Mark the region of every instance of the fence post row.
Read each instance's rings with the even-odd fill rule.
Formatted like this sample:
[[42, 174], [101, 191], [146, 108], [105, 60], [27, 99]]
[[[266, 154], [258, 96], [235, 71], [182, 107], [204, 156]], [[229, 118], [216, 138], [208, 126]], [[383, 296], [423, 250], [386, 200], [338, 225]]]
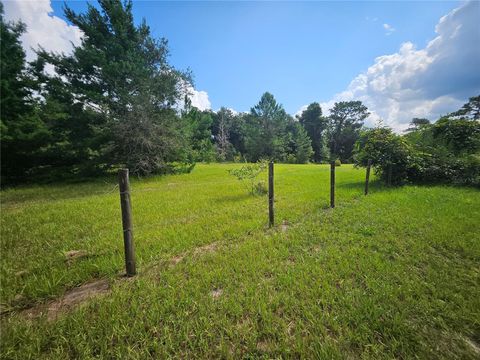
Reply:
[[335, 207], [335, 162], [333, 159], [330, 164], [330, 207], [333, 208]]
[[366, 171], [365, 191], [365, 195], [367, 195], [369, 190], [369, 181], [371, 165], [371, 161], [369, 158], [368, 161]]
[[274, 226], [274, 162], [270, 160], [269, 164], [268, 177], [268, 185], [269, 211], [269, 226], [272, 227]]
[[122, 220], [124, 243], [125, 253], [126, 275], [129, 276], [134, 276], [136, 272], [135, 256], [133, 238], [133, 227], [130, 196], [129, 177], [129, 169], [120, 169], [118, 174], [120, 197], [122, 216]]

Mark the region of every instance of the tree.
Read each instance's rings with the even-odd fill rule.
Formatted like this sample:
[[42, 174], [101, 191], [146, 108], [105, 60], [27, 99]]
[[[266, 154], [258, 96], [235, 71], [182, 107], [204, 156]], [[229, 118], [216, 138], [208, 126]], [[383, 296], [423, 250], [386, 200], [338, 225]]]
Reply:
[[281, 105], [277, 103], [273, 95], [267, 92], [262, 95], [258, 104], [253, 107], [247, 120], [247, 140], [246, 147], [248, 157], [250, 161], [256, 161], [264, 157], [281, 161], [285, 159], [287, 146], [286, 129], [289, 117]]
[[444, 118], [440, 118], [433, 126], [433, 137], [437, 144], [446, 146], [454, 155], [471, 154], [480, 150], [480, 122], [467, 120], [462, 118], [458, 119]]
[[[96, 167], [107, 168], [115, 165], [128, 166], [134, 174], [147, 174], [165, 169], [167, 162], [174, 160], [185, 160], [188, 137], [173, 110], [174, 106], [182, 99], [186, 86], [190, 80], [188, 74], [178, 71], [167, 62], [168, 52], [167, 40], [152, 38], [149, 28], [144, 21], [136, 27], [133, 18], [131, 0], [123, 3], [119, 0], [99, 0], [101, 11], [89, 4], [85, 14], [77, 14], [66, 5], [65, 14], [69, 21], [80, 28], [84, 34], [81, 45], [75, 48], [72, 55], [49, 53], [41, 49], [36, 67], [41, 70], [46, 63], [54, 64], [55, 74], [44, 78], [47, 93], [45, 97], [57, 97], [57, 101], [67, 103], [69, 107], [74, 104], [81, 104], [80, 113], [95, 112], [94, 123], [85, 124], [94, 141], [84, 143], [96, 146], [86, 151], [92, 155], [88, 160], [94, 163]], [[49, 91], [55, 85], [62, 98]], [[67, 126], [74, 126], [73, 121], [69, 121]], [[76, 134], [76, 129], [72, 128], [71, 133]]]
[[190, 145], [191, 143], [193, 161], [201, 161], [210, 162], [215, 160], [215, 148], [213, 142], [211, 129], [213, 120], [211, 114], [207, 111], [203, 112], [194, 107], [186, 114], [183, 117], [185, 124], [189, 129]]
[[366, 118], [370, 115], [366, 106], [363, 105], [361, 101], [350, 101], [346, 102], [339, 102], [335, 103], [333, 108], [330, 112], [328, 127], [328, 135], [327, 135], [331, 157], [331, 159], [338, 158], [343, 162], [347, 162], [351, 160], [354, 146], [359, 137], [360, 131]]
[[366, 166], [369, 160], [375, 171], [384, 181], [387, 181], [390, 172], [392, 183], [398, 184], [408, 179], [409, 174], [415, 166], [414, 161], [413, 150], [404, 138], [394, 133], [391, 129], [382, 127], [362, 131], [358, 140], [355, 145], [354, 159], [356, 165], [362, 166]]
[[462, 108], [451, 114], [449, 115], [452, 116], [460, 116], [468, 119], [475, 120], [479, 120], [480, 118], [480, 96], [470, 97], [468, 102], [462, 106]]
[[35, 103], [31, 95], [31, 79], [26, 75], [25, 54], [20, 42], [20, 37], [26, 29], [23, 23], [6, 23], [3, 14], [3, 4], [0, 3], [0, 27], [1, 40], [0, 71], [1, 75], [0, 100], [0, 115], [1, 133], [0, 137], [1, 147], [1, 168], [2, 184], [23, 181], [29, 176], [30, 171], [38, 162], [38, 149], [46, 142], [50, 135], [49, 131], [39, 117]]
[[[243, 129], [240, 122], [241, 118], [233, 113], [231, 110], [221, 106], [220, 111], [211, 113], [213, 119], [212, 130], [216, 145], [219, 160], [222, 161], [228, 160], [229, 161], [233, 160], [236, 152], [243, 151]], [[231, 142], [233, 141], [236, 145], [236, 146]]]
[[314, 152], [312, 148], [312, 142], [305, 129], [299, 123], [295, 122], [293, 127], [291, 144], [289, 153], [292, 154], [295, 160], [295, 163], [307, 163], [311, 159]]
[[307, 109], [303, 111], [301, 115], [297, 117], [300, 123], [305, 129], [309, 137], [310, 137], [314, 153], [314, 162], [320, 162], [328, 159], [328, 151], [324, 140], [324, 136], [327, 128], [328, 122], [326, 118], [322, 116], [322, 109], [318, 103], [315, 102], [308, 105]]
[[426, 127], [429, 125], [430, 125], [430, 121], [428, 119], [422, 118], [413, 118], [411, 122], [410, 123], [410, 127], [406, 130], [407, 132], [416, 131]]

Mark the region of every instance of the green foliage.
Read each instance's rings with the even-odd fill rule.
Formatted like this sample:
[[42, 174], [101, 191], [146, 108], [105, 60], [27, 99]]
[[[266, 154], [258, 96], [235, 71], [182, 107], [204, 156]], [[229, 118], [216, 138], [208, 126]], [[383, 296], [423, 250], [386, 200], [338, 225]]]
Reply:
[[470, 97], [468, 102], [462, 106], [462, 108], [451, 114], [448, 116], [459, 116], [463, 118], [467, 118], [473, 120], [480, 120], [480, 95], [477, 96], [471, 97]]
[[[133, 22], [133, 1], [100, 0], [97, 5], [88, 5], [86, 11], [80, 14], [65, 6], [65, 17], [83, 32], [82, 42], [70, 55], [53, 53], [38, 48], [38, 59], [27, 66], [20, 39], [26, 27], [22, 24], [5, 22], [1, 6], [1, 57], [0, 128], [2, 185], [27, 181], [44, 181], [104, 174], [121, 167], [128, 167], [133, 174], [144, 175], [174, 171], [175, 164], [185, 164], [186, 170], [198, 162], [227, 161], [256, 161], [265, 158], [291, 163], [324, 162], [337, 159], [343, 163], [351, 161], [354, 145], [358, 140], [357, 163], [363, 164], [367, 153], [375, 158], [375, 168], [384, 180], [391, 168], [393, 182], [438, 180], [469, 184], [477, 184], [477, 156], [480, 151], [480, 96], [471, 97], [461, 109], [432, 124], [426, 119], [414, 118], [406, 135], [400, 137], [382, 130], [367, 132], [360, 138], [363, 123], [370, 113], [361, 101], [337, 102], [326, 118], [318, 102], [310, 104], [295, 121], [268, 91], [248, 113], [239, 114], [223, 107], [218, 111], [200, 111], [192, 107], [187, 95], [192, 82], [190, 73], [179, 71], [169, 64], [167, 39], [154, 39], [147, 24]], [[182, 100], [186, 108], [179, 109]]]
[[360, 131], [364, 121], [369, 115], [367, 107], [363, 105], [361, 101], [350, 101], [346, 102], [339, 102], [335, 103], [333, 108], [330, 112], [328, 119], [327, 136], [331, 159], [340, 158], [342, 162], [346, 162], [351, 161], [355, 142], [359, 139]]
[[417, 131], [430, 125], [430, 121], [428, 119], [422, 118], [413, 118], [411, 122], [410, 121], [410, 126], [406, 131], [408, 132], [413, 131]]
[[385, 181], [387, 178], [390, 165], [392, 165], [392, 181], [399, 183], [406, 181], [421, 183], [433, 183], [438, 182], [458, 184], [480, 186], [480, 122], [463, 118], [443, 118], [432, 124], [418, 120], [405, 136], [396, 135], [389, 129], [382, 128], [365, 131], [357, 143], [357, 149], [355, 157], [356, 163], [363, 167], [370, 158], [376, 170]]
[[432, 127], [433, 138], [436, 142], [435, 146], [443, 145], [455, 155], [467, 154], [474, 153], [480, 150], [480, 121], [472, 121], [465, 119], [459, 119], [441, 118]]
[[294, 123], [292, 126], [293, 128], [292, 135], [290, 143], [289, 155], [290, 159], [294, 159], [293, 163], [298, 163], [300, 164], [309, 162], [314, 152], [311, 145], [311, 140], [303, 126], [298, 123]]
[[[135, 26], [132, 13], [132, 3], [113, 0], [100, 0], [101, 11], [90, 4], [85, 14], [77, 14], [66, 5], [65, 16], [84, 33], [81, 45], [75, 48], [71, 55], [49, 53], [43, 50], [39, 50], [39, 58], [34, 68], [44, 97], [52, 99], [66, 108], [65, 131], [80, 140], [75, 151], [89, 155], [86, 159], [83, 155], [75, 164], [90, 162], [92, 167], [107, 169], [116, 166], [128, 166], [133, 174], [143, 175], [164, 170], [168, 162], [178, 160], [185, 161], [187, 156], [188, 138], [172, 107], [183, 97], [182, 85], [189, 80], [189, 76], [173, 68], [167, 61], [168, 52], [167, 41], [153, 39], [145, 22]], [[47, 63], [54, 65], [56, 74], [46, 75], [42, 70]], [[94, 112], [96, 116], [85, 116], [89, 112]], [[84, 130], [77, 131], [80, 123]]]
[[189, 141], [191, 145], [192, 151], [191, 156], [195, 162], [212, 162], [216, 160], [216, 153], [214, 144], [212, 140], [212, 134], [211, 129], [213, 120], [211, 114], [208, 112], [203, 112], [195, 108], [191, 108], [187, 113], [183, 115], [183, 119], [189, 129], [190, 137]]
[[318, 103], [314, 102], [307, 107], [298, 118], [299, 122], [303, 126], [311, 140], [311, 144], [314, 152], [314, 161], [317, 162], [328, 160], [328, 148], [325, 141], [328, 119], [322, 116], [322, 109]]
[[399, 184], [407, 180], [409, 174], [415, 166], [415, 157], [412, 148], [404, 138], [395, 134], [390, 128], [374, 128], [362, 132], [356, 146], [354, 157], [356, 165], [366, 166], [369, 159], [378, 176], [385, 181], [387, 181], [390, 173], [392, 183]]
[[223, 107], [217, 112], [210, 112], [213, 119], [212, 128], [212, 133], [214, 137], [217, 151], [217, 161], [234, 161], [235, 156], [240, 153], [245, 154], [245, 120], [243, 114], [235, 114], [229, 109]]
[[250, 114], [247, 118], [246, 130], [247, 134], [246, 145], [246, 150], [247, 158], [251, 161], [257, 161], [262, 158], [274, 159], [280, 161], [284, 159], [287, 153], [287, 126], [290, 118], [281, 105], [277, 103], [272, 94], [265, 92], [262, 96], [258, 104], [252, 108]]
[[337, 167], [341, 166], [341, 162], [340, 159], [336, 159], [335, 162], [335, 166]]
[[261, 195], [266, 193], [265, 189], [266, 189], [264, 182], [258, 181], [258, 176], [266, 170], [268, 163], [266, 160], [261, 160], [253, 164], [246, 164], [239, 168], [231, 169], [227, 171], [238, 180], [241, 181], [244, 186], [250, 194], [254, 195], [256, 194]]
[[20, 37], [26, 31], [24, 23], [17, 23], [5, 22], [2, 3], [0, 3], [0, 33], [1, 37], [0, 48], [0, 132], [1, 154], [1, 185], [31, 176], [29, 170], [38, 164], [39, 158], [38, 149], [45, 145], [50, 135], [50, 129], [39, 119], [38, 110], [34, 105], [31, 95], [30, 83], [31, 79], [25, 74], [25, 54], [20, 41]]

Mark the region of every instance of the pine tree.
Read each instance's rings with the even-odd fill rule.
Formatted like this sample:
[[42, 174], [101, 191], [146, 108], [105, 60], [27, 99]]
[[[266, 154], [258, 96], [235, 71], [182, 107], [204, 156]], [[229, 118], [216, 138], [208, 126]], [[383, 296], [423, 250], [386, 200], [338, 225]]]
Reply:
[[2, 184], [23, 181], [28, 178], [32, 170], [38, 164], [38, 149], [45, 143], [49, 136], [49, 131], [38, 116], [35, 106], [31, 96], [30, 81], [25, 72], [25, 54], [20, 42], [20, 37], [26, 29], [23, 23], [6, 23], [3, 14], [3, 4], [0, 3], [0, 17], [1, 51], [0, 60], [1, 86], [0, 90], [1, 152], [1, 170]]
[[[90, 155], [90, 161], [98, 168], [120, 165], [129, 167], [132, 173], [147, 174], [165, 169], [167, 162], [175, 160], [185, 160], [188, 138], [182, 123], [177, 116], [174, 108], [184, 95], [186, 86], [190, 80], [188, 74], [178, 71], [167, 62], [168, 48], [166, 39], [157, 40], [153, 38], [145, 21], [136, 27], [133, 17], [131, 0], [123, 3], [119, 0], [99, 0], [100, 10], [89, 4], [85, 14], [77, 14], [67, 6], [65, 10], [66, 17], [83, 32], [82, 43], [69, 55], [49, 53], [43, 50], [39, 52], [39, 66], [48, 63], [54, 64], [56, 74], [45, 78], [47, 92], [56, 86], [56, 92], [49, 91], [48, 95], [68, 104], [81, 104], [81, 109], [77, 109], [77, 114], [90, 112], [87, 128], [92, 130], [84, 140], [85, 149]], [[71, 113], [71, 118], [68, 124], [72, 133], [77, 134]], [[58, 93], [64, 98], [59, 98]]]

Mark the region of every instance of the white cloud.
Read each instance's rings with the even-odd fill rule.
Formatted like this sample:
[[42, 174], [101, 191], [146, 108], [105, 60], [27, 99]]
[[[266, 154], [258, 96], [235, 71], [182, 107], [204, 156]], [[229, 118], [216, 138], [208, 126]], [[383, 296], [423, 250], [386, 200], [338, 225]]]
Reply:
[[[308, 107], [308, 105], [303, 105], [303, 107], [302, 105], [296, 113], [295, 111], [294, 117], [296, 118], [297, 116], [301, 116], [301, 115]], [[323, 107], [322, 108], [323, 110]]]
[[67, 24], [63, 19], [53, 15], [53, 11], [50, 0], [23, 1], [17, 0], [4, 2], [5, 17], [7, 21], [16, 21], [20, 20], [26, 24], [28, 30], [21, 37], [22, 44], [26, 52], [27, 61], [33, 60], [36, 56], [32, 48], [37, 50], [39, 45], [50, 51], [69, 53], [73, 49], [72, 44], [79, 45], [81, 42], [82, 32], [78, 27]]
[[384, 22], [383, 27], [386, 31], [385, 35], [386, 34], [388, 36], [392, 34], [396, 29], [392, 27], [392, 26], [387, 23], [385, 23]]
[[335, 95], [332, 99], [321, 104], [325, 114], [337, 101], [361, 100], [369, 109], [372, 114], [367, 121], [367, 125], [374, 125], [380, 119], [397, 131], [405, 129], [413, 117], [423, 117], [433, 120], [457, 109], [471, 97], [480, 94], [480, 72], [478, 66], [480, 62], [480, 28], [478, 17], [480, 10], [480, 2], [472, 1], [463, 4], [440, 19], [435, 29], [437, 36], [422, 49], [418, 49], [410, 42], [403, 43], [397, 53], [378, 57], [368, 69], [353, 79], [345, 91]]
[[[83, 34], [81, 30], [77, 27], [69, 24], [57, 16], [53, 15], [53, 11], [50, 0], [23, 1], [19, 0], [13, 0], [4, 2], [5, 14], [6, 21], [21, 21], [26, 24], [27, 30], [21, 37], [22, 44], [26, 52], [27, 61], [35, 60], [36, 55], [34, 51], [40, 46], [49, 51], [68, 53], [73, 50], [72, 42], [75, 46], [80, 45]], [[188, 89], [189, 95], [192, 105], [202, 110], [211, 109], [211, 104], [206, 91], [198, 91], [189, 85]], [[53, 68], [49, 68], [48, 72], [54, 72]]]
[[211, 104], [208, 95], [209, 94], [205, 91], [199, 91], [195, 90], [192, 86], [188, 90], [189, 94], [189, 98], [191, 101], [192, 105], [200, 110], [207, 110], [211, 109]]

